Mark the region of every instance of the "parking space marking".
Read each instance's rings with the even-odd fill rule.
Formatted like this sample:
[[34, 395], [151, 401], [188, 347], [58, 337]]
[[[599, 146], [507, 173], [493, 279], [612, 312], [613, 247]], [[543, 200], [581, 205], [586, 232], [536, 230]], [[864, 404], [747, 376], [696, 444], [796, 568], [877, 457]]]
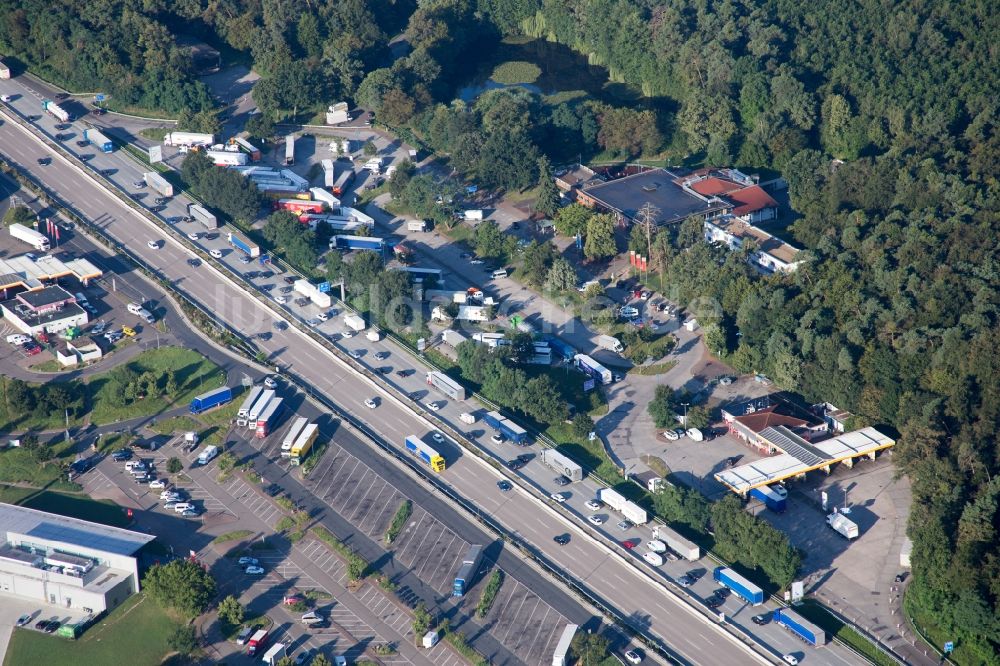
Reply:
[[414, 512], [420, 515], [413, 522], [415, 527], [407, 533], [405, 530], [401, 538], [402, 543], [396, 550], [395, 557], [406, 565], [411, 566], [413, 560], [423, 541], [427, 537], [428, 529], [423, 527], [425, 519], [433, 520], [426, 511], [420, 509]]
[[368, 470], [367, 466], [363, 465], [359, 459], [352, 457], [354, 461], [354, 465], [347, 472], [347, 464], [341, 470], [343, 479], [337, 478], [334, 492], [329, 497], [329, 502], [338, 512], [342, 512], [342, 505], [338, 498], [344, 498], [345, 501], [353, 495], [354, 488], [358, 482], [354, 473], [359, 466], [364, 467], [365, 471]]
[[374, 491], [375, 497], [383, 491], [385, 485], [379, 476], [369, 471], [365, 474], [365, 478], [370, 475], [374, 478], [362, 496], [360, 493], [355, 497], [360, 497], [349, 517], [347, 516], [348, 521], [355, 525], [360, 525], [361, 519], [366, 515], [374, 501], [374, 497], [370, 498]]

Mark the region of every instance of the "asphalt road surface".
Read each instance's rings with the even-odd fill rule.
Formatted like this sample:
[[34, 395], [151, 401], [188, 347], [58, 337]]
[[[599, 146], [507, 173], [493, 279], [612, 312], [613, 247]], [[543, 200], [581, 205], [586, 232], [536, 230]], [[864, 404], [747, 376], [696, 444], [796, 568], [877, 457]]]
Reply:
[[[271, 334], [268, 340], [257, 343], [277, 359], [283, 368], [302, 377], [315, 389], [354, 414], [388, 442], [400, 446], [407, 435], [427, 436], [433, 427], [410, 408], [382, 392], [360, 374], [292, 326], [287, 331], [274, 328], [278, 315], [250, 294], [226, 280], [207, 265], [191, 265], [193, 254], [172, 235], [165, 234], [57, 156], [49, 166], [37, 165], [37, 158], [54, 155], [50, 149], [9, 121], [0, 128], [0, 142], [8, 156], [23, 165], [52, 190], [157, 269], [189, 295], [247, 335]], [[535, 493], [520, 490], [498, 497], [495, 488], [501, 474], [450, 443], [442, 447], [450, 466], [440, 479], [555, 562], [593, 594], [663, 642], [686, 662], [702, 664], [745, 663], [750, 657], [743, 647], [704, 615], [646, 578], [647, 565], [622, 559], [631, 556], [615, 544], [593, 540], [577, 508], [545, 507], [538, 491], [552, 474], [535, 461], [524, 469], [525, 488], [535, 488]], [[119, 185], [140, 179], [140, 166], [122, 154], [103, 155], [88, 148], [93, 169], [115, 169], [113, 176]], [[792, 652], [802, 657], [801, 644], [778, 627], [771, 625], [755, 631], [758, 640], [777, 654]], [[809, 653], [808, 663], [849, 664], [857, 660], [836, 645]], [[376, 347], [389, 351], [397, 367], [417, 367], [410, 381], [420, 385], [422, 369], [407, 352], [383, 340]], [[471, 407], [450, 401], [435, 415], [448, 424], [458, 424], [457, 415]], [[569, 490], [579, 504], [593, 496], [594, 484], [584, 483]], [[380, 407], [370, 412], [361, 405], [366, 396], [381, 396]], [[37, 122], [50, 136], [56, 133], [54, 120], [45, 116]], [[569, 544], [561, 547], [552, 541], [554, 535], [567, 532], [574, 536]], [[36, 100], [24, 99], [23, 115], [38, 115]], [[749, 612], [743, 608], [741, 626], [749, 627]], [[180, 211], [182, 196], [170, 204]], [[705, 580], [705, 592], [714, 587]], [[703, 592], [695, 590], [696, 601]]]

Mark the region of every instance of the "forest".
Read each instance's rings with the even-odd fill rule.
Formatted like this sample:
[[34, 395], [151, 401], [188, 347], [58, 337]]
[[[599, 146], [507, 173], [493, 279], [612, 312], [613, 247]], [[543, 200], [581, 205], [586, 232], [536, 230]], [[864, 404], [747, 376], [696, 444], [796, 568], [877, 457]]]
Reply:
[[[788, 179], [795, 216], [789, 239], [807, 250], [809, 260], [795, 275], [760, 277], [735, 255], [702, 243], [697, 221], [656, 234], [653, 267], [686, 304], [714, 301], [719, 307], [705, 321], [708, 344], [741, 371], [766, 373], [779, 385], [831, 402], [898, 434], [895, 463], [912, 481], [913, 580], [906, 609], [938, 638], [956, 641], [965, 663], [1000, 663], [1000, 451], [996, 435], [1000, 421], [998, 201], [998, 22], [995, 3], [915, 0], [817, 4], [778, 0], [477, 0], [212, 1], [0, 0], [0, 45], [5, 57], [77, 92], [107, 91], [122, 105], [176, 114], [201, 114], [214, 105], [175, 36], [192, 33], [263, 75], [254, 97], [270, 120], [305, 117], [342, 98], [374, 110], [378, 121], [450, 158], [461, 174], [487, 186], [513, 190], [534, 186], [552, 164], [595, 154], [772, 170]], [[522, 88], [492, 91], [467, 104], [453, 98], [481, 54], [505, 36], [542, 38], [567, 45], [647, 96], [627, 105], [577, 96], [551, 100]], [[415, 178], [408, 195], [423, 201], [422, 181]]]

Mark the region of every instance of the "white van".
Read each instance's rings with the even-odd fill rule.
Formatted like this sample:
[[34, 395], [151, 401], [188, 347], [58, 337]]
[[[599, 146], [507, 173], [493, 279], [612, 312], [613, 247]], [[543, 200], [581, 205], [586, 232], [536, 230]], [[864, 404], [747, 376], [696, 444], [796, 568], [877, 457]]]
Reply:
[[664, 561], [661, 555], [652, 551], [648, 551], [643, 554], [644, 561], [645, 559], [648, 563], [653, 566], [661, 566]]
[[493, 271], [491, 275], [492, 278], [495, 279], [508, 278], [508, 273], [506, 269], [498, 269]]
[[128, 312], [135, 315], [139, 315], [141, 310], [143, 309], [141, 305], [134, 302], [129, 302], [126, 307]]
[[194, 509], [195, 507], [194, 505], [188, 502], [179, 502], [174, 507], [174, 512], [180, 513], [187, 510]]

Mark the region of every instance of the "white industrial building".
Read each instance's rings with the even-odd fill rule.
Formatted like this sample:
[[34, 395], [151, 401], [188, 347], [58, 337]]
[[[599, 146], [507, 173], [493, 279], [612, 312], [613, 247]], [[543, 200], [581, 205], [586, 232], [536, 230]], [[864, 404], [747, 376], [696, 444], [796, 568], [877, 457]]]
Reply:
[[138, 590], [140, 585], [137, 554], [154, 536], [0, 502], [0, 596], [13, 597], [80, 611], [94, 615], [115, 608]]
[[84, 326], [89, 320], [88, 314], [76, 301], [75, 297], [63, 288], [56, 286], [48, 286], [36, 290], [20, 292], [11, 299], [0, 302], [0, 312], [13, 328], [24, 334], [35, 335], [41, 332], [57, 333], [72, 327]]

